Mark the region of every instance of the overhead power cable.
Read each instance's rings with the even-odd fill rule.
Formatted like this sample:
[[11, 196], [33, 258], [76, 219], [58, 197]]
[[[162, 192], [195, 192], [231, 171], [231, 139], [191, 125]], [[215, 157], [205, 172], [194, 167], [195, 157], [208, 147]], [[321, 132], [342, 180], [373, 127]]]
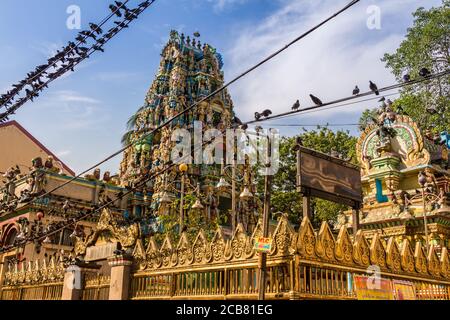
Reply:
[[[19, 244], [13, 245], [4, 246], [3, 248], [0, 248], [0, 254], [3, 253], [12, 251], [16, 249], [24, 246], [28, 243], [36, 241], [41, 242], [47, 237], [54, 235], [73, 225], [75, 225], [81, 221], [85, 220], [89, 217], [93, 215], [103, 209], [108, 207], [124, 197], [138, 190], [145, 185], [150, 181], [156, 177], [168, 171], [179, 163], [190, 158], [192, 154], [186, 154], [176, 163], [170, 162], [168, 165], [157, 172], [147, 176], [148, 177], [142, 176], [140, 181], [135, 184], [125, 192], [121, 192], [113, 199], [111, 199], [100, 206], [96, 208], [91, 210], [83, 215], [77, 218], [65, 219], [69, 220], [63, 225], [49, 232], [46, 232], [42, 235], [37, 236], [24, 239]], [[212, 138], [211, 140], [202, 142], [201, 146], [203, 147], [209, 144], [217, 142]], [[227, 129], [222, 129], [221, 132], [224, 135]], [[194, 145], [194, 149], [199, 146]], [[203, 131], [207, 131], [206, 127]]]
[[[300, 113], [304, 114], [307, 110], [311, 112], [317, 109], [325, 110], [321, 108], [337, 104], [340, 104], [340, 105], [333, 107], [337, 107], [363, 102], [364, 100], [345, 104], [341, 104], [340, 103], [348, 101], [375, 94], [373, 91], [367, 91], [367, 92], [342, 98], [317, 105], [312, 106], [296, 110], [294, 110], [266, 117], [245, 122], [243, 125], [246, 125], [282, 118]], [[420, 78], [412, 81], [401, 83], [396, 84], [389, 86], [381, 88], [378, 90], [380, 93], [423, 82], [442, 77], [446, 75], [450, 74], [450, 70], [446, 70], [429, 76], [425, 78]]]
[[236, 77], [214, 91], [168, 119], [164, 122], [136, 141], [128, 144], [122, 148], [90, 167], [65, 182], [42, 195], [38, 196], [39, 199], [57, 190], [74, 181], [78, 178], [110, 160], [120, 154], [133, 145], [139, 143], [158, 131], [167, 126], [172, 122], [179, 117], [192, 110], [203, 102], [208, 100], [224, 90], [231, 85], [248, 74], [284, 51], [292, 45], [304, 38], [328, 22], [353, 6], [361, 0], [352, 0], [350, 3], [321, 22], [308, 30], [293, 40], [252, 67], [248, 69]]
[[[14, 89], [7, 94], [0, 97], [0, 106], [6, 106], [6, 112], [0, 113], [0, 123], [4, 122], [22, 106], [27, 102], [39, 96], [39, 92], [48, 86], [48, 84], [60, 77], [70, 70], [74, 72], [74, 67], [92, 55], [95, 51], [104, 51], [103, 46], [107, 43], [123, 29], [125, 28], [152, 4], [157, 0], [143, 1], [137, 8], [133, 9], [126, 8], [125, 3], [120, 3], [120, 6], [114, 8], [110, 16], [114, 16], [123, 7], [125, 11], [124, 20], [120, 22], [115, 22], [117, 26], [109, 30], [108, 33], [97, 39], [95, 33], [101, 34], [101, 28], [111, 17], [105, 18], [103, 22], [98, 25], [91, 24], [92, 31], [82, 31], [79, 35], [80, 39], [78, 44], [71, 42], [62, 52], [58, 52], [55, 56], [49, 59], [49, 65], [38, 66], [35, 71], [28, 74], [29, 78], [21, 81], [18, 85], [14, 85]], [[9, 107], [7, 105], [12, 103], [11, 99], [22, 91], [28, 84], [32, 89], [25, 89], [26, 96], [19, 99]], [[92, 37], [96, 40], [94, 44], [89, 47], [79, 47], [80, 43], [85, 43], [88, 37]], [[57, 70], [49, 74], [45, 71], [52, 67]], [[44, 82], [41, 77], [48, 78]]]

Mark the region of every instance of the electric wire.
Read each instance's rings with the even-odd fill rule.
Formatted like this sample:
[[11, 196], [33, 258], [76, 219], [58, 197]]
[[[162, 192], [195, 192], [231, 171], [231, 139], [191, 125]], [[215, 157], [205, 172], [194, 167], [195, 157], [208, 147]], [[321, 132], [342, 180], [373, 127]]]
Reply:
[[352, 0], [350, 3], [321, 22], [308, 30], [296, 38], [261, 61], [214, 91], [168, 119], [164, 122], [136, 141], [128, 144], [125, 146], [99, 162], [83, 171], [60, 185], [40, 196], [38, 198], [45, 196], [59, 189], [81, 177], [83, 175], [103, 164], [120, 154], [133, 145], [142, 141], [156, 132], [167, 126], [177, 118], [193, 109], [201, 103], [208, 100], [251, 72], [270, 60], [284, 51], [292, 45], [305, 37], [340, 14], [347, 10], [360, 1], [361, 0]]

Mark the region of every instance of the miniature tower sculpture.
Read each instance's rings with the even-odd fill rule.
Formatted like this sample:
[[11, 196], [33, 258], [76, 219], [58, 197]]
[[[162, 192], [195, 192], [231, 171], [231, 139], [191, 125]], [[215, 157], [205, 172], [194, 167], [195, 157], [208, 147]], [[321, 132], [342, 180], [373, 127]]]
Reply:
[[[153, 134], [149, 132], [223, 85], [224, 79], [221, 69], [223, 65], [221, 55], [211, 46], [207, 44], [202, 45], [175, 31], [171, 31], [169, 40], [162, 51], [162, 56], [158, 72], [145, 98], [144, 104], [128, 122], [130, 131], [124, 136], [123, 142], [127, 144], [132, 142], [133, 146], [126, 149], [120, 167], [120, 178], [122, 186], [132, 186], [140, 177], [159, 172], [171, 159], [171, 151], [177, 142], [172, 135], [176, 129], [186, 129], [192, 132], [194, 125], [194, 121], [201, 121], [203, 131], [210, 128], [223, 129], [230, 127], [233, 116], [233, 106], [230, 96], [226, 90], [201, 103], [191, 110], [175, 119], [166, 126]], [[151, 204], [147, 203], [141, 207], [157, 208], [166, 188], [166, 184], [174, 182], [177, 178], [177, 169], [157, 176], [144, 187], [141, 194], [145, 199], [151, 199]], [[206, 174], [205, 166], [197, 165], [189, 165], [188, 175], [191, 179], [192, 185], [197, 185], [198, 177]]]
[[[405, 237], [413, 243], [418, 240], [424, 244], [432, 243], [442, 247], [449, 245], [449, 235], [450, 210], [448, 198], [450, 194], [449, 148], [441, 141], [441, 137], [433, 135], [429, 130], [422, 130], [415, 121], [407, 115], [395, 112], [389, 103], [379, 109], [376, 123], [368, 125], [361, 134], [356, 147], [358, 156], [361, 166], [361, 171], [364, 199], [362, 211], [361, 226], [366, 237], [371, 238], [378, 234], [382, 237], [395, 236], [398, 243], [402, 242]], [[350, 222], [350, 213], [340, 217], [339, 226]]]

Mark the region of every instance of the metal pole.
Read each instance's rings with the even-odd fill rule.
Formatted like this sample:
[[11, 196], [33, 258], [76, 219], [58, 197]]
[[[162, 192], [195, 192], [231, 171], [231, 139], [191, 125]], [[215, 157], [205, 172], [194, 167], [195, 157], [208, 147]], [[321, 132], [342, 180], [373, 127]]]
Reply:
[[183, 209], [184, 203], [184, 192], [185, 178], [185, 174], [183, 171], [181, 179], [181, 188], [180, 207], [180, 228], [179, 232], [181, 236], [184, 226], [184, 207]]
[[235, 154], [233, 158], [232, 169], [232, 215], [232, 232], [234, 232], [236, 225], [236, 167]]
[[353, 208], [352, 213], [353, 227], [352, 225], [353, 231], [353, 236], [356, 236], [357, 230], [358, 232], [360, 222], [359, 221], [359, 209], [360, 205], [359, 204]]
[[425, 190], [424, 186], [422, 186], [422, 194], [423, 212], [424, 224], [425, 234], [426, 246], [427, 256], [428, 256], [429, 244], [428, 235], [427, 220], [426, 213], [427, 215], [426, 208], [425, 193], [424, 189]]
[[[267, 238], [269, 233], [269, 222], [270, 200], [270, 194], [271, 188], [272, 176], [268, 174], [268, 168], [270, 167], [271, 145], [270, 140], [268, 136], [267, 154], [266, 173], [265, 179], [264, 202], [262, 225], [263, 237]], [[258, 289], [258, 300], [265, 300], [266, 269], [267, 259], [267, 253], [261, 252], [259, 256]]]

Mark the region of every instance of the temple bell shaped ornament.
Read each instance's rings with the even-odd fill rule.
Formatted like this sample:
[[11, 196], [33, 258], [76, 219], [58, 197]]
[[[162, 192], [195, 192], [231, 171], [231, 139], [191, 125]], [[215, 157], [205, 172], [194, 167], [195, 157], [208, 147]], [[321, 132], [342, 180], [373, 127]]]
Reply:
[[172, 201], [168, 195], [167, 192], [164, 192], [160, 200], [160, 203], [163, 204], [171, 204], [172, 202]]
[[223, 191], [227, 190], [230, 186], [230, 184], [226, 181], [224, 177], [221, 177], [219, 181], [216, 186], [217, 189], [221, 191]]
[[242, 192], [239, 197], [240, 197], [240, 199], [244, 200], [248, 200], [253, 197], [253, 194], [249, 191], [248, 187], [245, 187], [243, 191]]
[[193, 204], [192, 209], [200, 209], [198, 210], [204, 209], [204, 207], [201, 203], [199, 199], [196, 199], [195, 203]]
[[188, 168], [187, 164], [183, 163], [179, 165], [179, 169], [181, 172], [185, 172], [189, 169]]

